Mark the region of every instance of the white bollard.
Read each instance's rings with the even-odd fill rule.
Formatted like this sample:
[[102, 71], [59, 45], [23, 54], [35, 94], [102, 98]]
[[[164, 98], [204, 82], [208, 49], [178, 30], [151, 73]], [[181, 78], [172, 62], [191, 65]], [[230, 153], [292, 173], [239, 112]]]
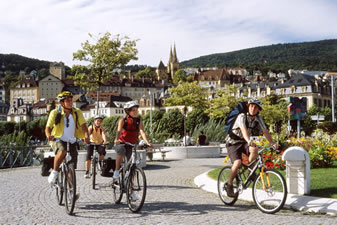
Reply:
[[302, 147], [294, 146], [287, 149], [282, 156], [282, 159], [286, 161], [286, 178], [288, 193], [304, 195], [305, 194], [310, 194], [310, 157], [308, 153]]

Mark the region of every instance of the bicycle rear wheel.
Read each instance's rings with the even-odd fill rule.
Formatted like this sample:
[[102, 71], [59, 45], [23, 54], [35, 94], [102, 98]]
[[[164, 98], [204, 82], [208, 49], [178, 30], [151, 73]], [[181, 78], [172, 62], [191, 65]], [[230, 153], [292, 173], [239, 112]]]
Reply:
[[235, 195], [234, 197], [230, 197], [227, 195], [226, 186], [228, 182], [230, 173], [231, 167], [227, 166], [221, 170], [219, 174], [217, 183], [218, 193], [220, 198], [223, 202], [224, 204], [228, 205], [232, 205], [237, 201], [239, 193], [238, 194], [238, 189], [239, 181], [237, 177], [233, 180], [233, 186]]
[[[283, 207], [287, 197], [287, 190], [286, 183], [283, 177], [277, 170], [271, 169], [266, 169], [264, 172], [263, 180], [260, 173], [258, 177], [255, 181], [253, 185], [252, 192], [254, 201], [258, 209], [260, 209], [262, 212], [270, 214], [278, 212]], [[265, 189], [264, 187], [265, 184]]]
[[63, 186], [64, 188], [63, 183], [64, 183], [63, 180], [64, 175], [62, 171], [60, 171], [57, 177], [56, 184], [55, 183], [56, 195], [57, 201], [59, 205], [62, 205], [63, 199], [63, 191], [64, 193]]
[[[113, 180], [112, 186], [113, 190], [113, 197], [115, 204], [119, 204], [121, 202], [123, 195], [123, 186], [122, 181], [123, 183], [122, 175], [121, 173], [118, 179], [119, 180]], [[119, 172], [122, 173], [122, 172], [123, 171]]]
[[92, 168], [91, 166], [92, 172], [92, 188], [95, 189], [96, 175], [96, 168], [97, 164], [96, 157], [93, 157], [92, 162]]
[[65, 202], [65, 206], [67, 214], [71, 215], [73, 212], [75, 206], [76, 198], [76, 175], [73, 163], [69, 163], [66, 170], [64, 181], [64, 186]]
[[143, 170], [141, 168], [135, 167], [132, 170], [127, 182], [127, 189], [126, 194], [127, 198], [127, 202], [129, 209], [133, 212], [137, 212], [142, 208], [145, 201], [147, 187], [145, 174]]

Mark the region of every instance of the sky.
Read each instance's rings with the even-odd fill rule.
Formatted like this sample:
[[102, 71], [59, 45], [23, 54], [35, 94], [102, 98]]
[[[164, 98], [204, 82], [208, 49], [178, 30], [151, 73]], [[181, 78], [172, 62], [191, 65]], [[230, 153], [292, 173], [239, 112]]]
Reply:
[[170, 48], [175, 44], [179, 62], [205, 55], [228, 52], [243, 49], [274, 44], [313, 41], [337, 38], [337, 2], [333, 0], [0, 0], [0, 53], [5, 54], [13, 53], [33, 58], [55, 62], [63, 62], [70, 67], [79, 62], [73, 61], [73, 53], [82, 48], [81, 44], [87, 40], [94, 41], [88, 34], [92, 34], [97, 38], [108, 32], [114, 35], [118, 34], [128, 36], [132, 40], [137, 40], [138, 60], [128, 64], [147, 65], [157, 67], [161, 59], [166, 66], [169, 59]]

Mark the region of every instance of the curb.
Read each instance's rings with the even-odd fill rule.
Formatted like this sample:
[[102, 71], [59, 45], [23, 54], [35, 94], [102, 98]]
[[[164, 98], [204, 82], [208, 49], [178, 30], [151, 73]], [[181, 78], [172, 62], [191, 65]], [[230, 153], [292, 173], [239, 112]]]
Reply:
[[[290, 194], [288, 193], [286, 202], [284, 208], [302, 211], [317, 213], [321, 213], [329, 215], [337, 216], [337, 199], [315, 197], [302, 195]], [[217, 181], [212, 179], [207, 175], [210, 170], [194, 178], [194, 183], [200, 188], [208, 192], [212, 192], [213, 193], [218, 194], [217, 187]], [[253, 202], [251, 188], [247, 188], [243, 193], [239, 195], [239, 199], [247, 201]]]

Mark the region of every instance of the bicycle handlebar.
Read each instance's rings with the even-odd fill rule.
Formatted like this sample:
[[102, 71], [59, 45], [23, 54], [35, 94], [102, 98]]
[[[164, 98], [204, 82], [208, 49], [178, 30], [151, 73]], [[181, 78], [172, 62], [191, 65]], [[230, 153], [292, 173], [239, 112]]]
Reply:
[[64, 141], [59, 138], [55, 138], [54, 140], [55, 142], [59, 142], [63, 141], [64, 142], [68, 142], [72, 144], [77, 143], [81, 143], [84, 141], [81, 139], [75, 138], [75, 142], [73, 143], [72, 143], [69, 141]]
[[133, 147], [134, 147], [138, 144], [134, 144], [127, 142], [120, 142], [120, 144], [125, 144], [129, 145]]
[[103, 144], [102, 142], [102, 144], [91, 142], [87, 145], [98, 146], [105, 146], [109, 143], [106, 144]]

